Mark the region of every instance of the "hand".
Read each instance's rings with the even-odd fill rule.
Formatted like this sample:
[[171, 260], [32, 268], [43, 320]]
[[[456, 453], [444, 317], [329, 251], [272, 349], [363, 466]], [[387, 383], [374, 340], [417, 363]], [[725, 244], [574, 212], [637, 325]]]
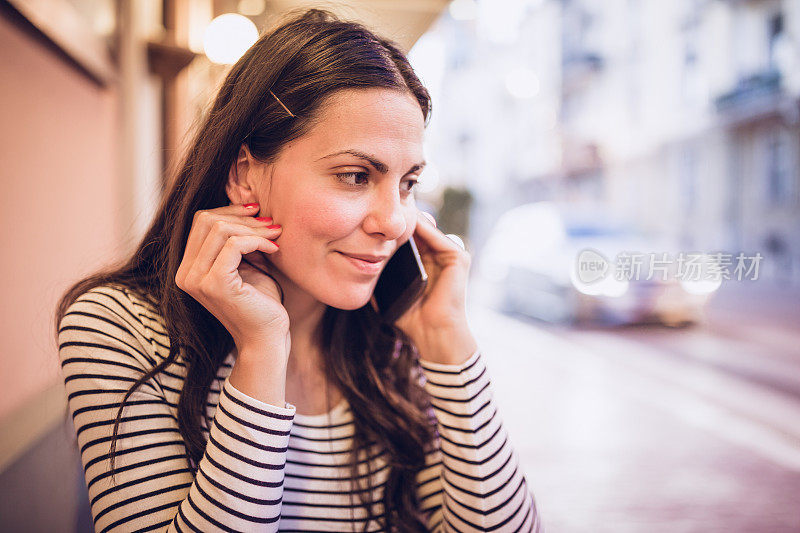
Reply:
[[271, 223], [254, 219], [258, 206], [231, 205], [214, 209], [199, 211], [195, 214], [183, 257], [175, 278], [177, 286], [189, 294], [215, 316], [231, 334], [238, 349], [262, 345], [286, 343], [287, 355], [289, 350], [289, 317], [281, 302], [281, 292], [275, 281], [268, 275], [270, 266], [258, 252], [275, 253], [279, 247], [269, 239], [276, 239], [281, 233], [281, 228], [267, 228]]
[[468, 358], [477, 348], [468, 326], [466, 314], [466, 289], [471, 259], [469, 253], [436, 228], [435, 221], [422, 211], [418, 210], [418, 221], [413, 235], [429, 279], [424, 293], [394, 324], [408, 335], [417, 346], [423, 358], [447, 364], [457, 364]]

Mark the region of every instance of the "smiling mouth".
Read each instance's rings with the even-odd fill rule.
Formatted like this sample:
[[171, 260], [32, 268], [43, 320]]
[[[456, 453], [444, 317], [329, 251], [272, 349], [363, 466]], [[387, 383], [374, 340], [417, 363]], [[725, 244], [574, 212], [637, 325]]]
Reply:
[[351, 265], [361, 272], [367, 274], [373, 275], [380, 272], [386, 259], [385, 258], [375, 261], [370, 261], [363, 259], [341, 252], [336, 252], [341, 256]]
[[379, 263], [385, 260], [390, 256], [386, 255], [360, 254], [351, 254], [339, 251], [343, 255], [370, 263]]

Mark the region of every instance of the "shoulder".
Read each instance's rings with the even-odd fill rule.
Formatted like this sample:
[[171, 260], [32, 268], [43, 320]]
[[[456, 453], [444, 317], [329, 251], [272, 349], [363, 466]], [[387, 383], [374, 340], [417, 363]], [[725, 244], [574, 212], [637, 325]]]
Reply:
[[124, 286], [116, 284], [105, 284], [93, 288], [79, 295], [67, 309], [59, 325], [59, 350], [63, 355], [65, 348], [74, 346], [106, 348], [118, 347], [148, 366], [155, 364], [164, 355], [159, 353], [168, 348], [168, 339], [163, 319], [156, 307], [153, 299]]
[[72, 304], [68, 307], [63, 320], [70, 316], [87, 317], [102, 317], [111, 319], [115, 324], [123, 324], [138, 331], [142, 330], [154, 322], [164, 322], [152, 298], [142, 295], [127, 287], [116, 284], [105, 284], [93, 288], [79, 295]]

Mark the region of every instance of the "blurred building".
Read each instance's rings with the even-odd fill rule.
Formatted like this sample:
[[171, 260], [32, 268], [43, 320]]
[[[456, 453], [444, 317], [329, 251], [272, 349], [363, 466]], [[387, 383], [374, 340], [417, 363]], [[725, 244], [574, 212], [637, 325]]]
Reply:
[[561, 122], [564, 138], [565, 179], [570, 179], [569, 162], [574, 155], [568, 142], [594, 147], [600, 154], [595, 178], [604, 201], [635, 218], [646, 228], [676, 240], [685, 250], [762, 252], [765, 257], [763, 276], [800, 285], [800, 242], [795, 228], [800, 226], [800, 199], [797, 170], [800, 147], [798, 64], [800, 53], [800, 4], [788, 1], [701, 1], [661, 2], [648, 0], [607, 2], [565, 0], [562, 4], [564, 26], [562, 63], [564, 67]]
[[465, 182], [477, 193], [475, 241], [484, 237], [480, 229], [509, 207], [526, 202], [549, 199], [606, 204], [648, 232], [673, 241], [686, 250], [762, 253], [761, 277], [800, 286], [800, 81], [800, 3], [789, 0], [563, 0], [468, 2], [474, 11], [450, 9], [435, 31], [421, 39], [441, 39], [446, 50], [432, 144], [436, 161], [450, 174], [445, 181]]

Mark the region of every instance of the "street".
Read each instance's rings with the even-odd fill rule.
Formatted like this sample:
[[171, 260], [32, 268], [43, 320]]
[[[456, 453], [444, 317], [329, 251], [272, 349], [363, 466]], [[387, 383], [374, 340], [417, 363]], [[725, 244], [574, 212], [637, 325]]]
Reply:
[[629, 326], [608, 329], [551, 325], [518, 316], [506, 316], [471, 302], [469, 320], [488, 362], [498, 405], [521, 462], [548, 532], [800, 532], [800, 332], [794, 298], [739, 288], [712, 301], [705, 324], [677, 330], [655, 325]]

